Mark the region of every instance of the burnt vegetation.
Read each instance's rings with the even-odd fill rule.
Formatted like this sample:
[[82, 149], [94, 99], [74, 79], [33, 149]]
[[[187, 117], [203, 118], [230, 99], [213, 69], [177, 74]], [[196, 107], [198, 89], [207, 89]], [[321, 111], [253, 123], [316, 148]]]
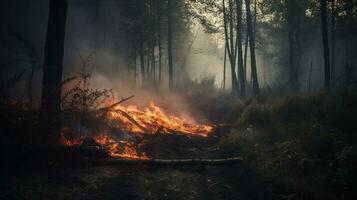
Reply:
[[356, 199], [357, 171], [357, 77], [356, 73], [357, 31], [357, 0], [151, 0], [32, 0], [27, 2], [6, 0], [0, 8], [0, 135], [0, 199], [288, 199], [292, 200], [319, 199]]

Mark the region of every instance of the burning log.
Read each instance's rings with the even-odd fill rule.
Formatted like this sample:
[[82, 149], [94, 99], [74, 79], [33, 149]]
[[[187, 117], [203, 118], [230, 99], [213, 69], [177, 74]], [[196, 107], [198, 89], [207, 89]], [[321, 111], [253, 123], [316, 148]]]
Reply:
[[238, 164], [243, 162], [243, 159], [240, 157], [231, 157], [233, 158], [217, 159], [172, 159], [170, 160], [164, 159], [116, 159], [116, 158], [100, 160], [95, 160], [91, 161], [92, 164], [97, 165], [115, 165], [113, 166], [120, 165], [143, 165], [156, 167], [164, 167], [187, 166], [185, 167], [194, 166], [208, 166], [229, 165]]

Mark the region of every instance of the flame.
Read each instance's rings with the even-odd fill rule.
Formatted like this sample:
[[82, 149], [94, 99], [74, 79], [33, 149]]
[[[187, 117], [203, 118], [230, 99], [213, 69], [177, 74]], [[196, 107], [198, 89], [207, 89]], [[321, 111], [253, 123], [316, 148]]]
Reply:
[[[128, 133], [137, 135], [162, 133], [163, 134], [185, 134], [185, 135], [206, 137], [213, 131], [213, 127], [208, 125], [201, 125], [193, 123], [189, 123], [188, 120], [172, 115], [167, 115], [157, 106], [152, 101], [148, 107], [143, 110], [138, 109], [136, 106], [124, 106], [118, 105], [108, 113], [108, 118], [116, 128]], [[98, 146], [107, 150], [109, 156], [130, 159], [149, 159], [145, 153], [138, 153], [137, 146], [131, 141], [118, 140], [107, 134], [99, 134], [91, 137], [95, 141]], [[64, 134], [67, 130], [63, 128], [60, 139], [60, 143], [66, 146], [82, 145], [87, 137], [83, 136], [75, 139], [67, 139]]]
[[[143, 153], [139, 154], [137, 151], [133, 142], [127, 141], [116, 140], [106, 134], [99, 134], [101, 135], [92, 136], [91, 138], [95, 140], [96, 144], [97, 145], [101, 148], [107, 150], [109, 156], [113, 157], [117, 157], [129, 159], [148, 159], [148, 158], [145, 153]], [[63, 132], [61, 133], [60, 142], [61, 144], [67, 146], [75, 146], [82, 145], [86, 137], [82, 136], [78, 138], [74, 139], [68, 139], [65, 137]]]
[[188, 122], [185, 118], [181, 118], [173, 115], [167, 115], [157, 106], [152, 102], [151, 102], [147, 108], [143, 110], [139, 110], [136, 106], [130, 106], [126, 107], [118, 105], [109, 113], [109, 117], [113, 120], [120, 122], [119, 125], [124, 130], [128, 132], [135, 133], [149, 133], [153, 134], [158, 133], [164, 133], [168, 134], [171, 133], [193, 135], [207, 137], [209, 133], [211, 133], [214, 127], [207, 125], [200, 125], [193, 123]]

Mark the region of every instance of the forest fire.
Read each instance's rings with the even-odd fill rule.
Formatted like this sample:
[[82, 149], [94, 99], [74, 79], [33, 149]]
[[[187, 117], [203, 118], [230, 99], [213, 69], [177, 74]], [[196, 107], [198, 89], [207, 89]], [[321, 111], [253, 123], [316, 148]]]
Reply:
[[154, 133], [177, 134], [183, 134], [200, 136], [205, 137], [212, 132], [213, 128], [212, 126], [205, 125], [201, 125], [190, 123], [185, 119], [172, 115], [168, 115], [163, 112], [155, 103], [151, 102], [148, 107], [143, 110], [138, 109], [136, 106], [126, 106], [117, 105], [113, 110], [109, 112], [109, 116], [112, 120], [116, 120], [121, 129], [131, 133], [138, 133], [140, 134], [147, 133], [156, 134]]
[[[142, 138], [144, 134], [178, 134], [192, 136], [207, 137], [213, 130], [213, 126], [190, 123], [186, 119], [171, 115], [165, 114], [160, 107], [151, 102], [148, 107], [142, 110], [135, 106], [125, 106], [117, 105], [109, 110], [109, 111], [106, 115], [109, 121], [111, 128], [117, 130], [124, 134], [124, 133]], [[60, 137], [60, 143], [66, 146], [84, 145], [86, 140], [91, 139], [98, 147], [106, 150], [111, 157], [118, 157], [128, 159], [149, 159], [145, 153], [139, 153], [137, 149], [139, 145], [132, 141], [117, 139], [117, 136], [111, 136], [112, 134], [103, 133], [98, 135], [90, 136], [81, 136], [75, 139], [67, 139], [64, 134], [65, 128]]]

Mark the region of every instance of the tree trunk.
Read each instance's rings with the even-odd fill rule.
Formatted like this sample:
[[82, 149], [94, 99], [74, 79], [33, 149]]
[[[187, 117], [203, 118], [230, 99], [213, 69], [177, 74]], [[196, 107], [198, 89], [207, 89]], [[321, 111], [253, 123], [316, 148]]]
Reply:
[[308, 93], [312, 92], [311, 91], [311, 84], [312, 70], [312, 62], [311, 60], [310, 65], [309, 77], [308, 88]]
[[233, 95], [237, 95], [238, 93], [238, 86], [239, 88], [236, 72], [236, 65], [237, 47], [237, 39], [235, 43], [234, 40], [234, 32], [233, 19], [234, 21], [233, 15], [234, 17], [233, 8], [233, 0], [230, 0], [228, 1], [229, 5], [229, 27], [231, 52], [230, 60], [231, 66], [231, 70], [232, 88], [232, 93]]
[[229, 23], [227, 20], [227, 15], [225, 6], [225, 2], [226, 1], [222, 0], [223, 10], [224, 28], [227, 51], [230, 63], [231, 69], [232, 92], [232, 95], [235, 96], [237, 95], [237, 91], [238, 87], [237, 79], [235, 71], [236, 51], [236, 45], [234, 45], [233, 31], [233, 21], [232, 17], [233, 5], [231, 0], [229, 0], [229, 6], [230, 14]]
[[253, 86], [253, 91], [255, 96], [258, 97], [259, 97], [259, 86], [257, 74], [256, 60], [255, 55], [255, 40], [253, 36], [252, 21], [251, 17], [250, 4], [250, 0], [245, 0], [246, 8], [247, 21], [247, 25], [249, 37], [250, 51], [251, 63], [251, 67]]
[[159, 86], [161, 85], [162, 77], [162, 57], [161, 40], [161, 7], [160, 0], [157, 0], [158, 11], [157, 12], [157, 20], [158, 36], [158, 52], [159, 56], [158, 61], [159, 73], [158, 78]]
[[292, 12], [293, 8], [294, 9], [293, 5], [292, 0], [290, 0], [288, 1], [287, 10], [288, 20], [288, 24], [289, 32], [288, 30], [289, 46], [289, 90], [290, 94], [294, 94], [295, 92], [295, 79], [294, 81], [295, 71], [294, 47], [295, 49], [294, 44], [294, 16]]
[[151, 58], [150, 47], [148, 47], [148, 51], [146, 57], [146, 64], [147, 62], [146, 71], [146, 79], [147, 83], [150, 83], [151, 79], [150, 69], [151, 65], [150, 67], [151, 62]]
[[336, 15], [335, 0], [331, 0], [332, 2], [331, 8], [332, 12], [331, 17], [331, 80], [333, 87], [335, 84], [336, 71], [335, 66], [335, 50], [336, 46], [335, 37], [336, 19]]
[[44, 56], [43, 77], [42, 101], [40, 111], [40, 119], [41, 132], [44, 136], [42, 142], [49, 144], [57, 144], [60, 134], [60, 113], [61, 87], [63, 63], [65, 32], [67, 9], [67, 0], [50, 0], [49, 7], [49, 14]]
[[156, 84], [156, 63], [155, 63], [156, 61], [154, 52], [155, 48], [155, 44], [154, 43], [151, 51], [151, 59], [152, 59], [151, 64], [151, 68], [152, 80], [155, 87]]
[[323, 48], [324, 52], [324, 56], [325, 80], [325, 90], [328, 92], [330, 92], [330, 67], [329, 48], [328, 34], [327, 27], [327, 0], [320, 0], [321, 13], [322, 31]]
[[144, 44], [143, 37], [141, 34], [140, 43], [140, 65], [141, 77], [141, 81], [142, 87], [144, 86], [145, 82], [145, 67], [144, 52]]
[[244, 75], [246, 82], [247, 83], [248, 83], [247, 80], [247, 60], [248, 46], [249, 40], [248, 42], [249, 37], [248, 37], [249, 35], [247, 31], [246, 32], [245, 44], [244, 57]]
[[226, 63], [227, 57], [227, 45], [225, 45], [224, 55], [224, 59], [223, 74], [223, 88], [224, 92], [226, 88], [226, 65], [227, 61]]
[[171, 11], [172, 7], [172, 0], [168, 0], [168, 12], [167, 10], [168, 18], [168, 53], [169, 71], [169, 89], [172, 90], [173, 88], [173, 63], [172, 46], [172, 15]]
[[245, 84], [245, 77], [244, 72], [243, 65], [242, 38], [242, 0], [236, 0], [237, 8], [237, 45], [238, 51], [237, 49], [238, 55], [238, 64], [237, 62], [238, 68], [238, 72], [240, 84], [240, 93], [241, 97], [245, 97], [246, 94], [245, 89], [246, 91]]

